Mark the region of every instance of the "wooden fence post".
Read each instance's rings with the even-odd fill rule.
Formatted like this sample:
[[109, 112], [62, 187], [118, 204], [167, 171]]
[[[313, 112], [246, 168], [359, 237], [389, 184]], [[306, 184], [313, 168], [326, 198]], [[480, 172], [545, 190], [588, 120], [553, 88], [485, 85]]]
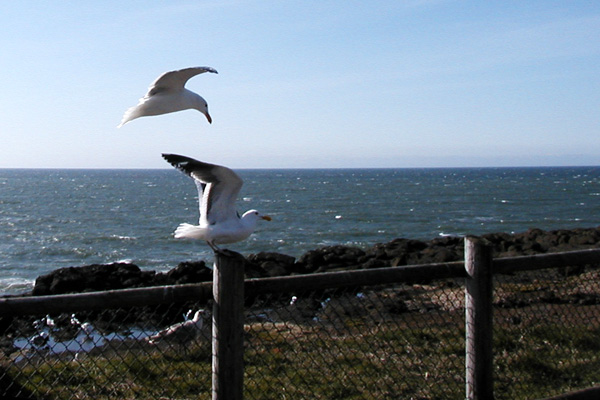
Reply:
[[467, 273], [465, 295], [466, 323], [466, 400], [484, 400], [493, 399], [493, 356], [492, 345], [493, 323], [492, 295], [493, 295], [492, 251], [491, 247], [485, 244], [483, 240], [475, 237], [465, 237], [465, 268]]
[[243, 378], [244, 374], [243, 357], [244, 293], [244, 258], [238, 253], [227, 251], [227, 254], [217, 254], [213, 274], [213, 296], [214, 300], [213, 311], [212, 342], [212, 400], [241, 400], [243, 396]]

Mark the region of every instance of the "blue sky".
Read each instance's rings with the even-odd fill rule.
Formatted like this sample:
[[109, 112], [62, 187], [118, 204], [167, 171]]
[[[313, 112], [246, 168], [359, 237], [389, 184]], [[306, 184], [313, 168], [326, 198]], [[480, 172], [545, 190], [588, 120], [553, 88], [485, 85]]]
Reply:
[[[26, 1], [0, 3], [0, 46], [3, 89], [0, 93], [0, 168], [169, 168], [159, 153], [172, 152], [236, 168], [507, 166], [550, 165], [600, 165], [600, 1], [454, 1], [450, 0], [336, 1], [117, 1], [94, 2]], [[207, 65], [220, 72], [193, 77], [186, 86], [206, 98], [214, 124], [210, 125], [197, 110], [135, 120], [117, 130], [123, 111], [134, 105], [157, 76], [168, 70]]]

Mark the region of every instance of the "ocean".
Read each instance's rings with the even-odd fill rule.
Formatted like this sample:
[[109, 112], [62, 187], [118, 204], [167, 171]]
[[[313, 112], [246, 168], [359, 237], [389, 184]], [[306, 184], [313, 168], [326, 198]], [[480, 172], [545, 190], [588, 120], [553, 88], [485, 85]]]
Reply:
[[[272, 170], [237, 170], [245, 182], [238, 204], [240, 212], [253, 208], [273, 217], [272, 222], [261, 221], [256, 232], [248, 240], [226, 246], [243, 254], [272, 251], [299, 257], [306, 251], [323, 246], [341, 244], [364, 248], [400, 237], [425, 240], [447, 235], [481, 234], [495, 232], [521, 232], [533, 227], [549, 230], [600, 226], [600, 167], [542, 167], [532, 168], [376, 169]], [[198, 223], [197, 193], [193, 181], [177, 170], [98, 170], [0, 169], [0, 294], [16, 294], [31, 289], [36, 277], [58, 268], [128, 260], [143, 269], [162, 271], [174, 268], [179, 262], [202, 259], [212, 263], [213, 255], [206, 243], [173, 239], [172, 232], [181, 222]]]

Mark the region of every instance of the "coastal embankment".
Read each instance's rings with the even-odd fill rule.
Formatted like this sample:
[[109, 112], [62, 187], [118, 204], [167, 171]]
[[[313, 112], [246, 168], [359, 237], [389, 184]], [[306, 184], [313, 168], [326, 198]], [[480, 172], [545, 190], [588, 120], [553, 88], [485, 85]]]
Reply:
[[[323, 247], [311, 250], [297, 258], [283, 254], [271, 252], [262, 252], [246, 256], [245, 274], [247, 278], [282, 276], [359, 269], [388, 267], [457, 261], [464, 259], [463, 237], [446, 236], [427, 241], [399, 238], [386, 243], [378, 243], [368, 248], [362, 248], [339, 245]], [[212, 271], [205, 261], [184, 261], [167, 272], [159, 272], [143, 270], [133, 263], [96, 264], [70, 267], [58, 269], [37, 278], [33, 290], [25, 295], [35, 296], [96, 291], [203, 282], [212, 280]], [[600, 227], [544, 231], [540, 229], [531, 229], [525, 232], [513, 234], [503, 233], [493, 233], [482, 235], [493, 247], [494, 257], [509, 257], [566, 251], [600, 247]]]

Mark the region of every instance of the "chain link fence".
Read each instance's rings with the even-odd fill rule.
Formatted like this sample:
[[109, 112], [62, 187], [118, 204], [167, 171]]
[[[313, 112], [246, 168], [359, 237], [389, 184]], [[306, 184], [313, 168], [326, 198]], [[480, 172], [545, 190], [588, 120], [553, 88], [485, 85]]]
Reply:
[[[266, 296], [251, 308], [251, 318], [246, 327], [248, 338], [246, 354], [246, 397], [250, 399], [368, 399], [403, 398], [407, 399], [460, 398], [464, 395], [464, 311], [461, 307], [461, 287], [452, 281], [436, 285], [422, 284], [302, 293], [284, 296]], [[267, 392], [259, 388], [265, 388], [265, 376], [270, 383]]]
[[174, 305], [84, 312], [72, 314], [42, 315], [14, 319], [5, 329], [2, 338], [2, 388], [6, 394], [20, 398], [47, 399], [117, 399], [196, 398], [199, 393], [210, 393], [211, 381], [211, 351], [209, 314], [200, 315], [200, 322], [194, 323], [195, 311], [205, 309], [196, 303]]
[[[305, 289], [281, 293], [263, 293], [246, 296], [244, 398], [252, 399], [463, 399], [465, 391], [465, 334], [464, 277], [436, 280], [422, 279], [403, 283], [316, 290]], [[193, 302], [48, 315], [2, 317], [0, 324], [0, 396], [37, 399], [211, 399], [211, 300], [199, 299]], [[548, 269], [494, 276], [494, 374], [496, 399], [536, 399], [597, 385], [600, 374], [600, 270], [592, 265], [579, 268]]]
[[586, 266], [575, 268], [562, 268], [523, 272], [513, 275], [498, 275], [495, 280], [494, 313], [494, 356], [495, 392], [498, 398], [510, 399], [517, 398], [537, 399], [598, 385], [600, 381], [600, 271], [597, 267]]

